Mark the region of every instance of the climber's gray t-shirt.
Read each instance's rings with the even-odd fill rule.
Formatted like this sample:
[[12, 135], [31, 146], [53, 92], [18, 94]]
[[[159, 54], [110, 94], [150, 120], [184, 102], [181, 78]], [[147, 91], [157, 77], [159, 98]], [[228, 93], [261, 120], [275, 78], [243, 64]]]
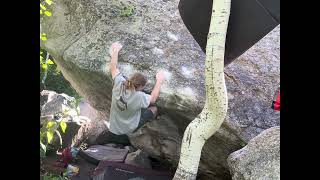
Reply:
[[138, 126], [140, 119], [141, 113], [141, 109], [149, 107], [150, 99], [150, 95], [143, 93], [145, 92], [137, 91], [125, 90], [124, 97], [125, 101], [127, 104], [127, 108], [121, 110], [118, 105], [121, 92], [122, 84], [125, 80], [125, 79], [121, 73], [115, 76], [112, 92], [112, 99], [110, 113], [110, 125], [109, 130], [113, 133], [118, 135], [127, 134], [133, 132]]

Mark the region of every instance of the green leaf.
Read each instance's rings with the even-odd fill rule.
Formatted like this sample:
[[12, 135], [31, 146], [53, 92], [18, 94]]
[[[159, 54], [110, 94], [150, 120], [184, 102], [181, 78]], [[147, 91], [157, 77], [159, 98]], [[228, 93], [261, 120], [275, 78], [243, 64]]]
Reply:
[[53, 138], [53, 134], [54, 135], [52, 131], [47, 131], [47, 139], [49, 144]]
[[41, 40], [45, 41], [46, 40], [47, 40], [46, 34], [44, 33], [42, 33], [41, 36]]
[[54, 121], [49, 121], [47, 124], [47, 129], [49, 129], [56, 125], [57, 123]]
[[40, 54], [43, 54], [42, 50], [41, 52], [40, 50]]
[[50, 17], [51, 15], [52, 17], [52, 13], [49, 11], [45, 11], [44, 14]]
[[45, 0], [45, 2], [49, 5], [53, 4], [52, 3], [52, 1], [50, 0]]
[[55, 63], [51, 60], [49, 59], [48, 59], [47, 64], [51, 65]]
[[42, 36], [41, 39], [42, 41], [46, 41], [48, 39], [44, 36]]
[[40, 14], [43, 14], [43, 12], [44, 11], [40, 10]]
[[46, 151], [46, 147], [41, 141], [40, 139], [40, 146], [45, 153]]
[[47, 69], [47, 64], [42, 64], [42, 69], [45, 70]]
[[57, 130], [55, 130], [55, 131], [58, 136], [60, 141], [60, 145], [62, 145], [62, 138], [60, 132]]
[[40, 5], [41, 9], [46, 10], [46, 7], [40, 3]]
[[67, 127], [67, 125], [65, 121], [61, 121], [60, 123], [60, 127], [61, 127], [63, 133], [65, 133], [65, 131]]

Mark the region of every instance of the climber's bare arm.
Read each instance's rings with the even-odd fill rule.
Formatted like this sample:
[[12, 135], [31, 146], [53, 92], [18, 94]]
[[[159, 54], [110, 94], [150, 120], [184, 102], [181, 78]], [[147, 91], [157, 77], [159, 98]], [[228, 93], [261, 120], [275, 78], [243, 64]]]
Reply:
[[120, 43], [116, 42], [112, 44], [111, 49], [111, 55], [110, 70], [112, 77], [113, 80], [119, 72], [120, 73], [119, 69], [117, 68], [118, 60], [118, 56], [120, 49], [121, 51], [122, 45]]
[[115, 53], [111, 55], [110, 71], [112, 76], [112, 79], [114, 79], [116, 75], [120, 72], [118, 68], [117, 67], [118, 57], [118, 53]]
[[161, 85], [165, 78], [164, 73], [163, 71], [159, 71], [156, 76], [156, 83], [151, 93], [150, 100], [150, 104], [155, 104], [156, 101], [159, 96], [160, 92]]

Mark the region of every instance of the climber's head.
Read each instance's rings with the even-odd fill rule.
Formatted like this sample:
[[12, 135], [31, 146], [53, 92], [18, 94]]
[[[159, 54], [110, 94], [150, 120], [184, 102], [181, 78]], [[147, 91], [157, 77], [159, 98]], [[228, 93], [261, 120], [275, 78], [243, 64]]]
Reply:
[[143, 74], [139, 73], [134, 73], [125, 83], [126, 89], [134, 90], [138, 91], [142, 91], [144, 88], [146, 84], [147, 80]]

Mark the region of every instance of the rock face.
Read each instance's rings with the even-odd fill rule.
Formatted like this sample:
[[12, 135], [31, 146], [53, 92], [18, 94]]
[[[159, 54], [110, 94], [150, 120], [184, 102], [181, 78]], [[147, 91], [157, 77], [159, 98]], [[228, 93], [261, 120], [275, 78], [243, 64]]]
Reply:
[[231, 154], [228, 158], [228, 164], [230, 168], [232, 175], [232, 180], [255, 180], [259, 179], [270, 180], [275, 180], [280, 179], [280, 127], [278, 126], [266, 130], [251, 140], [249, 142], [245, 147]]
[[70, 117], [77, 116], [78, 113], [74, 98], [69, 96], [65, 94], [57, 94], [57, 93], [53, 91], [43, 90], [40, 94], [40, 98], [41, 100], [40, 105], [43, 104], [41, 108], [41, 116], [45, 116], [52, 115], [62, 116], [62, 114], [67, 113]]
[[229, 104], [229, 108], [226, 122], [236, 131], [240, 138], [247, 142], [254, 137], [261, 133], [262, 131], [271, 127], [280, 125], [280, 113], [270, 108], [276, 90], [279, 86], [280, 80], [280, 24], [272, 31], [236, 60], [225, 68], [226, 77], [226, 84], [228, 92]]
[[[160, 96], [157, 104], [160, 114], [159, 119], [147, 124], [135, 133], [130, 136], [133, 145], [158, 159], [167, 161], [174, 166], [178, 164], [181, 140], [186, 126], [201, 112], [205, 100], [204, 77], [205, 55], [185, 27], [179, 15], [178, 8], [178, 0], [167, 1], [157, 0], [152, 1], [134, 0], [57, 0], [52, 6], [53, 17], [44, 17], [41, 21], [41, 31], [46, 33], [48, 40], [41, 43], [41, 47], [47, 50], [54, 59], [65, 77], [77, 91], [100, 115], [100, 120], [108, 120], [111, 100], [112, 80], [108, 70], [110, 61], [109, 50], [111, 44], [115, 41], [120, 41], [124, 46], [120, 52], [119, 61], [119, 68], [127, 77], [136, 71], [144, 73], [149, 79], [147, 86], [148, 91], [152, 88], [155, 81], [155, 74], [160, 69], [164, 69], [167, 73], [167, 80], [162, 87]], [[279, 52], [273, 53], [265, 53], [271, 51], [278, 50], [279, 28], [277, 28], [266, 41], [257, 47], [250, 50], [236, 62], [226, 68], [226, 81], [229, 94], [229, 108], [228, 117], [218, 132], [207, 141], [203, 149], [199, 173], [218, 180], [231, 178], [229, 172], [226, 160], [229, 154], [243, 147], [250, 139], [269, 127], [279, 124], [279, 116], [270, 109], [271, 97], [279, 79]], [[131, 16], [123, 16], [125, 7], [135, 7]], [[271, 49], [264, 49], [270, 45]], [[269, 77], [270, 71], [274, 74]]]

